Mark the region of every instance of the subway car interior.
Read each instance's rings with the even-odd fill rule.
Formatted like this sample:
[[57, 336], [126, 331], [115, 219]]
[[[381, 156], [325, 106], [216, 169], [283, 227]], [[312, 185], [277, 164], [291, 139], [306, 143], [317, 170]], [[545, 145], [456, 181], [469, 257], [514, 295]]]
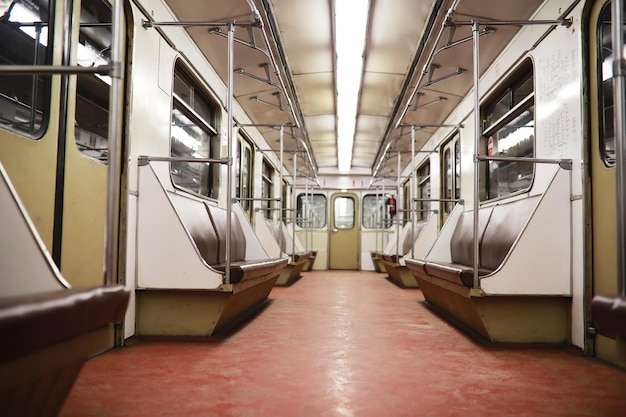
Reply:
[[449, 0], [0, 0], [0, 391], [0, 417], [234, 416], [568, 416], [626, 416], [626, 65], [624, 0]]

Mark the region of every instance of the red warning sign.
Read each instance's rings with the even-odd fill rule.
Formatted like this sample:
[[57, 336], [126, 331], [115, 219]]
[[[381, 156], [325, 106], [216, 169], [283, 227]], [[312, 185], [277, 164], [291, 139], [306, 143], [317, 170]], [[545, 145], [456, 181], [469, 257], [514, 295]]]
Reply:
[[493, 156], [493, 138], [491, 135], [488, 140], [487, 147], [487, 151], [489, 157]]

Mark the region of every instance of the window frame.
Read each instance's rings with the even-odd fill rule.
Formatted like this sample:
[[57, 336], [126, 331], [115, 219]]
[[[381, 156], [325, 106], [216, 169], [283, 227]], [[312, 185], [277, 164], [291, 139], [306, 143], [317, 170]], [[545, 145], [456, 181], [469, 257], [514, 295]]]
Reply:
[[[2, 77], [8, 85], [30, 84], [30, 106], [26, 101], [14, 100], [15, 92], [9, 95], [0, 93], [0, 99], [5, 100], [15, 109], [17, 114], [18, 109], [27, 110], [29, 123], [32, 127], [25, 129], [20, 129], [15, 121], [0, 124], [1, 129], [21, 136], [34, 141], [38, 141], [42, 139], [49, 129], [50, 121], [52, 94], [52, 76], [43, 74], [19, 74], [11, 75], [7, 74]], [[34, 62], [27, 63], [13, 62], [7, 65], [53, 65], [53, 50], [64, 45], [54, 45], [55, 20], [54, 13], [56, 6], [54, 0], [49, 0], [48, 6], [47, 22], [39, 21], [43, 26], [47, 26], [47, 36], [45, 50], [42, 54], [36, 56], [31, 52], [27, 52]], [[32, 51], [36, 48], [24, 48], [5, 40], [5, 45], [13, 51]], [[20, 27], [16, 26], [16, 33], [22, 32], [20, 36], [27, 42], [29, 36], [35, 45], [35, 39]], [[19, 2], [14, 2], [7, 8], [5, 13], [10, 13]], [[38, 114], [42, 114], [37, 127], [33, 126], [37, 121]], [[18, 82], [17, 80], [23, 80], [27, 77], [31, 78], [29, 82]], [[4, 18], [0, 24], [4, 24]], [[36, 94], [43, 90], [40, 95]], [[33, 104], [33, 95], [34, 97], [35, 104]], [[37, 51], [42, 48], [38, 46]]]
[[[498, 141], [508, 139], [512, 133], [497, 140], [497, 134], [505, 131], [513, 123], [527, 114], [529, 120], [511, 132], [516, 132], [532, 125], [532, 133], [506, 150], [517, 148], [518, 152], [514, 154], [505, 154], [501, 156], [510, 157], [535, 157], [536, 143], [535, 69], [531, 59], [527, 58], [503, 83], [501, 87], [487, 100], [480, 107], [482, 124], [481, 129], [480, 148], [483, 155], [489, 156], [488, 148], [490, 138], [494, 150], [498, 149]], [[499, 200], [528, 192], [532, 187], [535, 178], [536, 168], [534, 162], [520, 162], [482, 161], [480, 165], [480, 191], [479, 200], [482, 202]], [[516, 170], [521, 174], [527, 174], [516, 181], [508, 182], [501, 180], [498, 175], [505, 170]], [[504, 98], [508, 99], [508, 109], [493, 119], [489, 118], [489, 110], [501, 103]], [[524, 91], [530, 84], [532, 90], [520, 97], [516, 94]], [[511, 191], [501, 191], [501, 186], [509, 184]], [[529, 151], [520, 145], [529, 145]], [[531, 169], [523, 168], [526, 163]]]
[[[199, 158], [219, 158], [220, 147], [219, 124], [220, 108], [218, 102], [213, 97], [194, 76], [182, 60], [177, 59], [174, 67], [172, 87], [172, 101], [170, 115], [170, 156], [175, 157], [173, 147], [173, 138], [172, 129], [174, 125], [174, 112], [178, 111], [206, 135], [208, 148], [207, 155]], [[206, 199], [217, 200], [219, 196], [219, 188], [221, 169], [221, 163], [204, 163], [207, 169], [202, 171], [202, 177], [206, 176], [206, 185], [203, 186], [201, 180], [199, 187], [206, 187], [197, 191], [175, 182], [174, 171], [174, 164], [191, 164], [195, 162], [171, 162], [170, 166], [170, 181], [176, 189], [196, 195]], [[180, 93], [175, 91], [176, 77], [184, 81], [189, 88], [189, 99], [187, 100]], [[213, 120], [208, 120], [196, 110], [196, 100], [200, 100], [205, 104], [208, 115]], [[183, 155], [188, 158], [194, 155]]]
[[[597, 77], [596, 82], [598, 86], [597, 92], [598, 96], [598, 104], [597, 108], [598, 114], [598, 145], [601, 158], [605, 167], [610, 168], [615, 167], [615, 135], [613, 121], [614, 114], [613, 110], [614, 102], [612, 68], [612, 63], [613, 49], [611, 32], [612, 28], [611, 21], [612, 10], [611, 6], [611, 2], [607, 2], [602, 8], [598, 20], [596, 37], [597, 41], [595, 46], [597, 55]], [[610, 53], [605, 55], [606, 47], [602, 43], [603, 39], [608, 39], [610, 42]], [[611, 71], [611, 75], [604, 80], [604, 61], [608, 62], [607, 69]], [[604, 37], [603, 32], [604, 28], [608, 28], [609, 36]], [[612, 143], [612, 157], [609, 151], [609, 143]], [[609, 132], [613, 137], [608, 137]], [[608, 17], [608, 20], [603, 18]]]
[[[297, 226], [302, 228], [319, 229], [326, 229], [328, 222], [328, 199], [326, 195], [321, 193], [299, 193], [296, 198]], [[315, 199], [320, 197], [323, 198], [323, 205], [319, 205], [324, 207], [323, 214], [323, 221], [321, 225], [317, 226], [314, 221], [307, 228], [302, 219], [306, 218], [302, 212], [303, 205], [303, 201], [302, 201], [304, 197]]]
[[[361, 209], [361, 225], [362, 229], [371, 230], [388, 230], [394, 225], [393, 220], [388, 211], [387, 200], [393, 195], [388, 193], [383, 194], [381, 193], [369, 193], [362, 196]], [[383, 215], [379, 224], [374, 224], [373, 228], [370, 222], [366, 218], [366, 210], [373, 206], [367, 204], [366, 200], [369, 200], [370, 196], [381, 203], [379, 210]]]
[[[430, 158], [427, 158], [416, 170], [416, 198], [421, 199], [430, 199], [432, 194], [431, 179]], [[416, 209], [421, 211], [415, 211], [415, 217], [416, 221], [420, 221], [427, 220], [429, 217], [428, 210], [430, 210], [430, 202], [421, 201], [417, 203]], [[424, 187], [427, 187], [428, 192], [427, 196], [423, 196]], [[459, 182], [459, 197], [460, 195], [460, 180]], [[459, 168], [460, 166], [460, 160], [459, 162]], [[459, 177], [460, 179], [460, 172]]]
[[261, 174], [262, 185], [261, 188], [262, 198], [264, 199], [261, 203], [265, 218], [272, 220], [274, 218], [273, 213], [274, 204], [273, 200], [268, 200], [274, 198], [274, 179], [276, 171], [275, 167], [270, 162], [265, 156], [262, 161]]
[[[460, 131], [457, 130], [443, 143], [440, 149], [441, 185], [440, 183], [441, 199], [460, 199], [461, 193], [461, 144]], [[450, 215], [455, 206], [455, 202], [448, 202], [440, 201], [440, 212], [444, 219]], [[450, 156], [450, 168], [451, 174], [448, 176], [446, 162], [447, 162], [446, 155], [448, 152]], [[450, 187], [450, 194], [446, 193]]]

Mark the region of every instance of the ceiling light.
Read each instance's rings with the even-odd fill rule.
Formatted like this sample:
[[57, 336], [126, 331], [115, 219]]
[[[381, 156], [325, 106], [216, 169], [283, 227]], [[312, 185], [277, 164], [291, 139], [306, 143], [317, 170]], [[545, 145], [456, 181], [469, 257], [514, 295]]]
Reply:
[[369, 0], [335, 0], [335, 46], [337, 57], [337, 73], [336, 77], [337, 89], [337, 118], [338, 122], [337, 133], [338, 171], [347, 173], [351, 167], [352, 152], [356, 123], [358, 96], [362, 77], [363, 61], [369, 6]]

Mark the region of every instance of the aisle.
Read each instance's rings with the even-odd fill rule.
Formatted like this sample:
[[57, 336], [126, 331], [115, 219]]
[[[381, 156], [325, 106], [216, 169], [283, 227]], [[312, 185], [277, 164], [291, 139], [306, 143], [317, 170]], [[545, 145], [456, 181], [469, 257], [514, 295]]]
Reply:
[[271, 304], [252, 320], [221, 341], [141, 341], [94, 359], [86, 364], [61, 413], [61, 417], [122, 416], [216, 416], [313, 417], [480, 416], [626, 416], [626, 374], [589, 358], [584, 358], [563, 349], [501, 349], [481, 347], [433, 314], [425, 305], [420, 290], [401, 290], [375, 272], [313, 271], [290, 287], [272, 289]]

